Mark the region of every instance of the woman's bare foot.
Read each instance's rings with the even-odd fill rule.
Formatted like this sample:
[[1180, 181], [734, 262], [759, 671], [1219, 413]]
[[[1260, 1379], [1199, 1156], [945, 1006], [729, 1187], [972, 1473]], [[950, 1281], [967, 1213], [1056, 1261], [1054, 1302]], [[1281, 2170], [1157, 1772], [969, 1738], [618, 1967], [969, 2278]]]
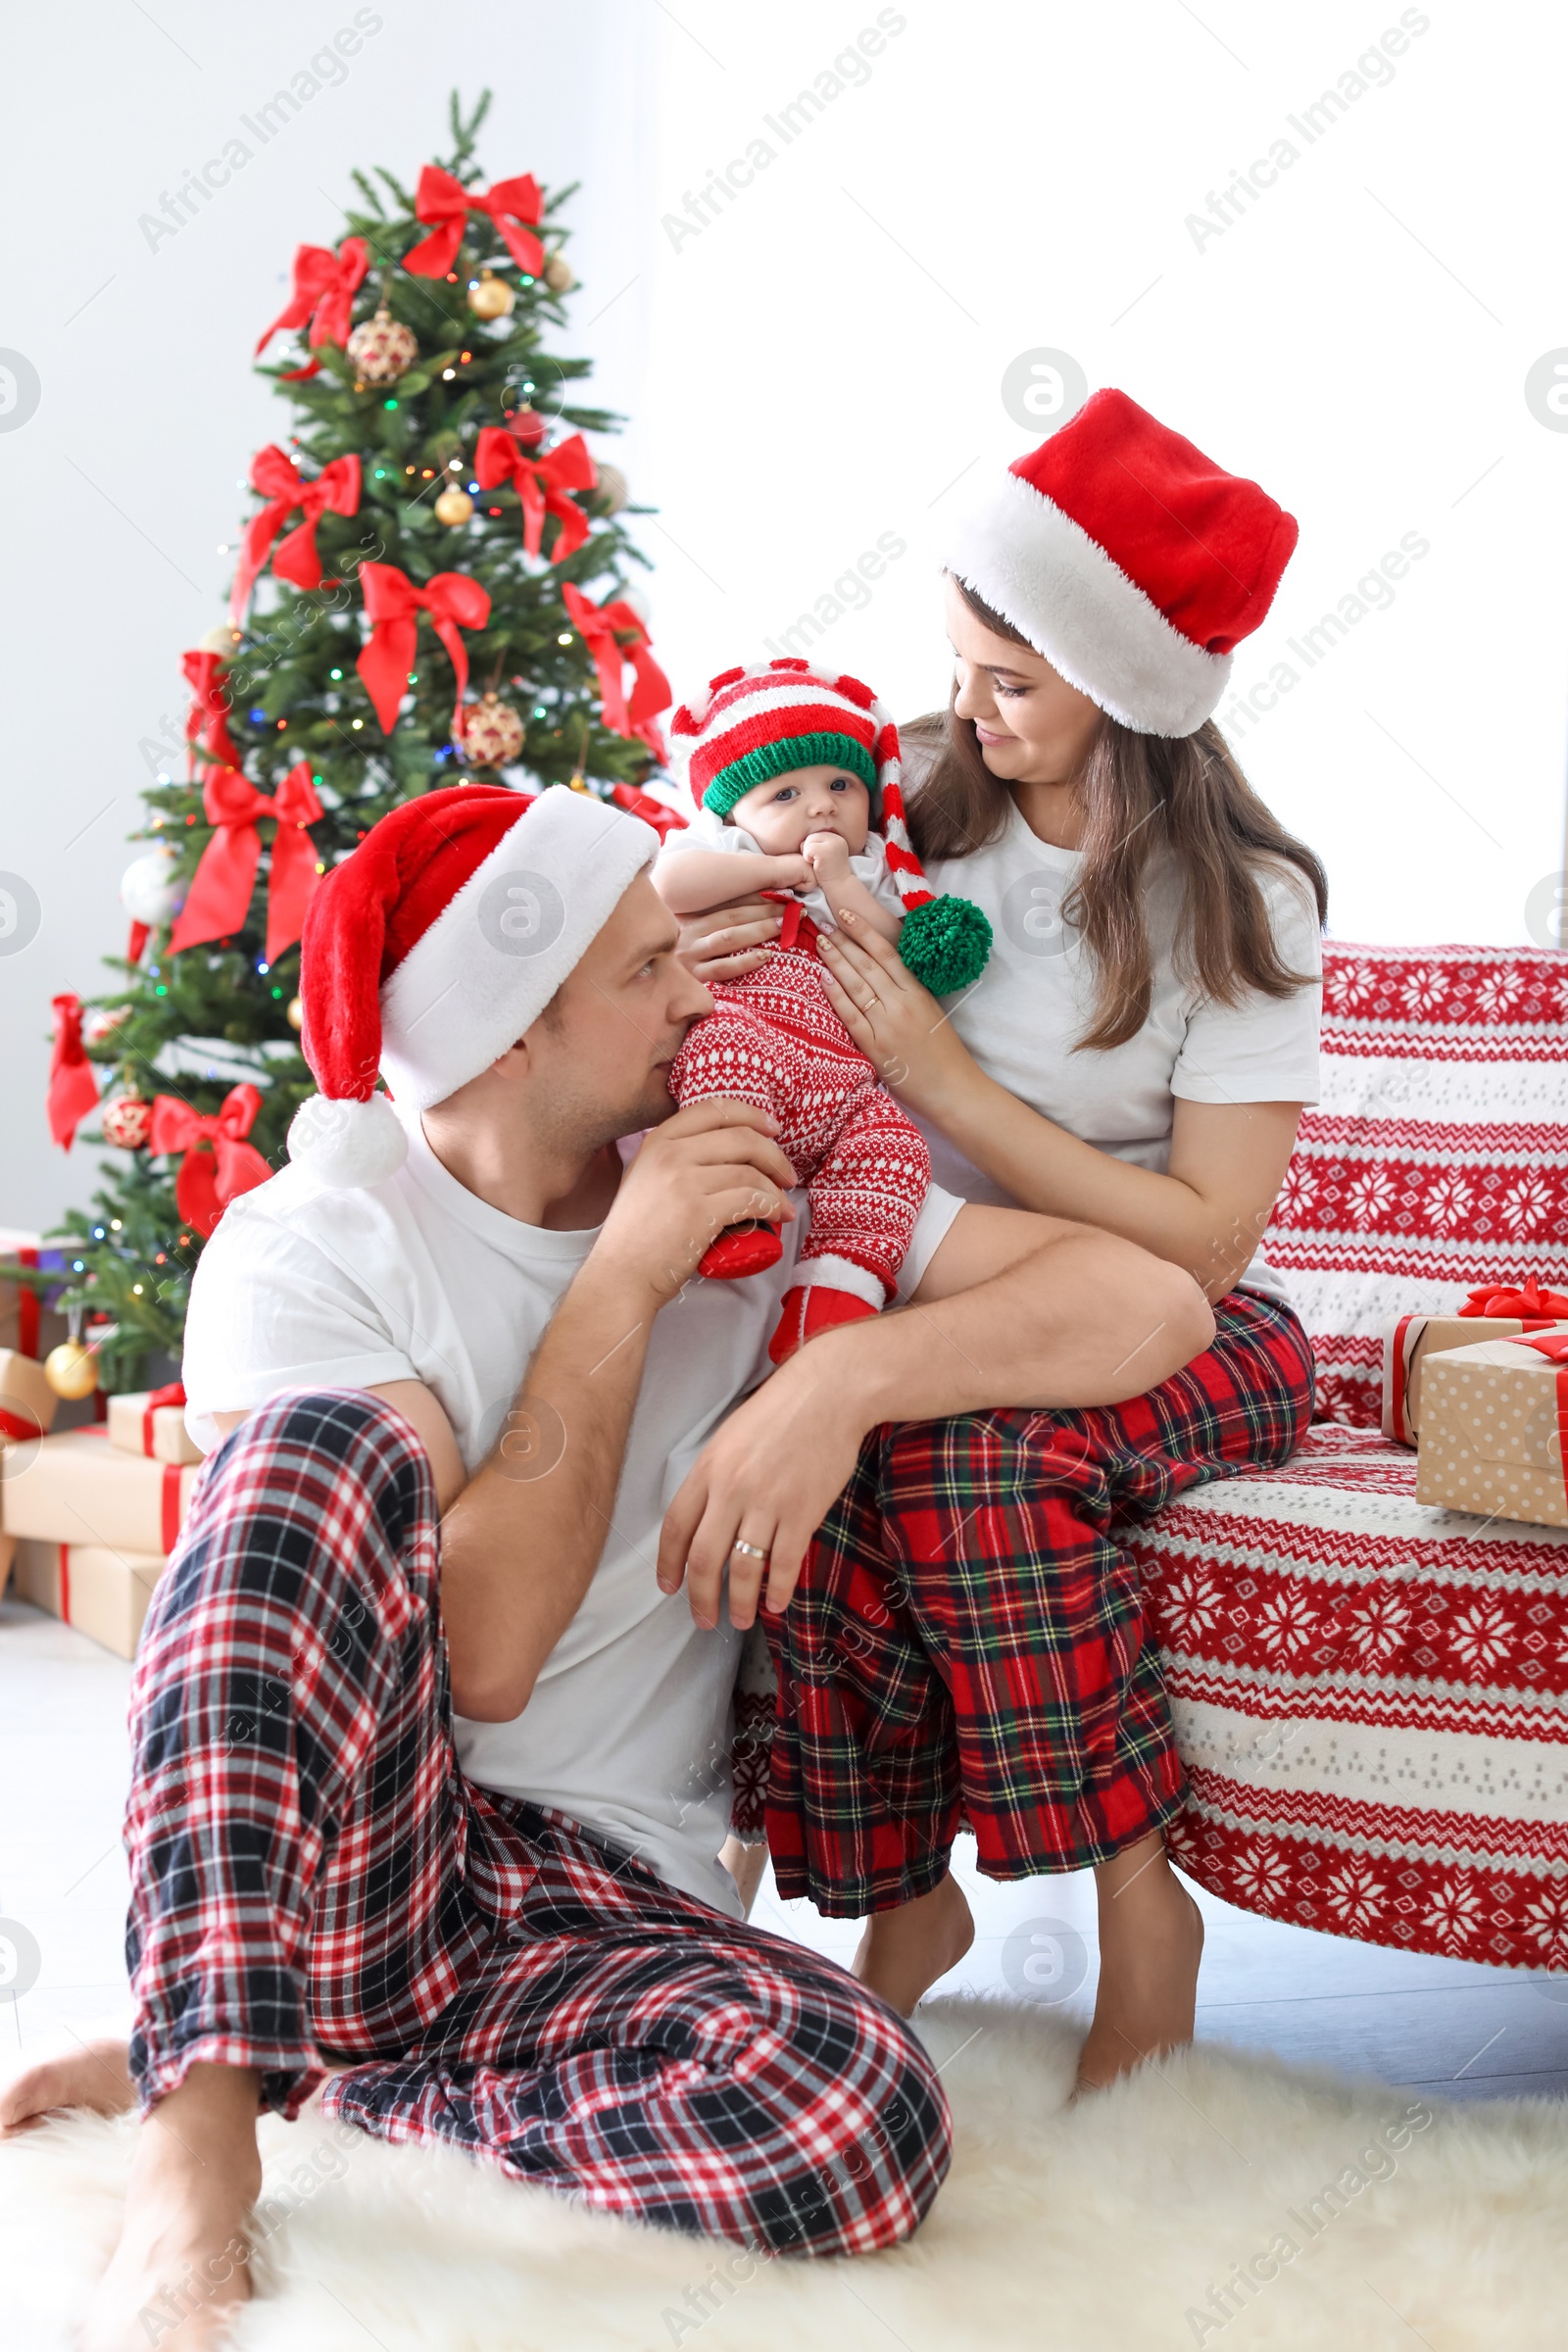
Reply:
[[1098, 1868], [1101, 1971], [1093, 2022], [1079, 2061], [1076, 2094], [1105, 2085], [1149, 2057], [1192, 2039], [1203, 1929], [1199, 1907], [1171, 1869], [1158, 1833]]
[[950, 1874], [933, 1889], [895, 1908], [870, 1915], [852, 1966], [852, 1974], [906, 2017], [910, 2016], [929, 1986], [960, 1961], [974, 1941], [974, 1924], [967, 1900]]
[[122, 2113], [135, 2103], [135, 2089], [128, 2071], [128, 2045], [122, 2041], [101, 2040], [79, 2045], [75, 2050], [28, 2069], [0, 2091], [0, 2140], [40, 2127], [52, 2113], [70, 2109], [85, 2109], [102, 2114]]
[[81, 2337], [81, 2352], [143, 2352], [150, 2341], [170, 2352], [214, 2352], [226, 2338], [227, 2325], [249, 2294], [247, 2220], [262, 2185], [256, 2135], [259, 2077], [253, 2070], [197, 2064], [179, 2086], [149, 2112], [141, 2127], [129, 2180], [122, 2238], [92, 2300]]

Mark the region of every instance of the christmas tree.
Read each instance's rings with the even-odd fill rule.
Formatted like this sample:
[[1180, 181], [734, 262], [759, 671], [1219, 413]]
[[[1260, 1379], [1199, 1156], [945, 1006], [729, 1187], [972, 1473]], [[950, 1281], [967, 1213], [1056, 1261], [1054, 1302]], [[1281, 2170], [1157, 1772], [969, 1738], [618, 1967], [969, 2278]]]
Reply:
[[[191, 699], [187, 775], [162, 772], [146, 796], [145, 849], [122, 885], [133, 929], [113, 989], [88, 1003], [58, 999], [50, 1113], [57, 1141], [95, 1114], [115, 1152], [89, 1214], [70, 1213], [66, 1307], [86, 1311], [103, 1388], [134, 1388], [150, 1354], [177, 1355], [193, 1267], [227, 1200], [280, 1167], [291, 1114], [313, 1085], [297, 1038], [300, 923], [314, 884], [392, 806], [460, 780], [593, 790], [668, 823], [638, 788], [663, 751], [657, 718], [670, 699], [624, 571], [641, 558], [617, 517], [627, 505], [624, 478], [591, 457], [582, 433], [615, 430], [616, 419], [572, 398], [591, 365], [545, 351], [573, 282], [557, 215], [573, 189], [546, 196], [529, 174], [486, 185], [472, 159], [489, 93], [466, 121], [454, 94], [451, 155], [423, 168], [413, 195], [388, 172], [352, 175], [361, 197], [335, 249], [302, 244], [293, 261], [293, 296], [257, 349], [296, 415], [287, 445], [258, 452], [250, 475], [258, 501], [241, 542], [228, 621], [182, 658]], [[282, 361], [272, 356], [291, 332], [301, 348]], [[108, 1070], [100, 1103], [93, 1062]]]

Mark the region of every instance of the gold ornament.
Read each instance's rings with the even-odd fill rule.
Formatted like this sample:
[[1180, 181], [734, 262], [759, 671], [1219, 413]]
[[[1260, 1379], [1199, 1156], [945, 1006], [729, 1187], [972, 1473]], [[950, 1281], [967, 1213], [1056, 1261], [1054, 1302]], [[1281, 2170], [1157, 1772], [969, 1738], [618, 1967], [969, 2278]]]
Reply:
[[524, 738], [523, 723], [514, 710], [490, 691], [478, 705], [465, 708], [463, 745], [466, 758], [471, 764], [501, 767], [515, 760], [522, 749]]
[[440, 523], [449, 526], [458, 526], [467, 522], [474, 511], [474, 503], [470, 496], [459, 486], [453, 484], [441, 492], [434, 502], [434, 513]]
[[548, 257], [543, 272], [544, 282], [551, 292], [560, 295], [571, 290], [576, 283], [573, 272], [559, 250]]
[[597, 489], [603, 514], [612, 515], [621, 511], [628, 504], [629, 488], [624, 473], [613, 465], [597, 464]]
[[79, 1340], [68, 1339], [53, 1349], [45, 1360], [44, 1372], [47, 1383], [55, 1395], [66, 1400], [78, 1400], [91, 1395], [99, 1385], [97, 1360], [94, 1352]]
[[289, 1002], [286, 1011], [286, 1017], [290, 1025], [297, 1033], [302, 1032], [304, 1015], [302, 1000], [297, 995]]
[[210, 629], [199, 641], [199, 650], [210, 651], [231, 659], [241, 642], [241, 632], [225, 624]]
[[346, 355], [356, 369], [358, 389], [394, 383], [402, 377], [418, 355], [417, 341], [410, 328], [393, 318], [384, 303], [371, 318], [352, 329], [345, 346]]
[[506, 281], [493, 275], [489, 269], [483, 269], [477, 282], [469, 287], [467, 301], [470, 311], [481, 319], [490, 320], [509, 317], [514, 308], [515, 296], [514, 288]]

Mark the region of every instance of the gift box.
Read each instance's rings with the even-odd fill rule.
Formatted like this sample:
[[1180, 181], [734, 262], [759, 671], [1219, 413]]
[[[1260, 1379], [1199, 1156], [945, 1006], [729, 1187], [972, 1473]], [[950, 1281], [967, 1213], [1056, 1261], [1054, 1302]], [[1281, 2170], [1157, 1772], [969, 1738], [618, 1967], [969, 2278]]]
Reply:
[[34, 1289], [14, 1279], [19, 1266], [56, 1272], [62, 1282], [68, 1277], [65, 1256], [59, 1250], [44, 1250], [36, 1233], [0, 1227], [0, 1348], [40, 1360], [69, 1336], [66, 1317], [45, 1305]]
[[9, 1447], [0, 1458], [0, 1525], [11, 1535], [75, 1545], [97, 1546], [161, 1557], [172, 1550], [184, 1520], [198, 1470], [159, 1462], [111, 1445], [105, 1428], [90, 1427], [46, 1436], [34, 1446]]
[[107, 1427], [110, 1443], [120, 1449], [176, 1466], [199, 1464], [204, 1457], [187, 1434], [184, 1417], [185, 1393], [177, 1381], [165, 1388], [148, 1393], [130, 1393], [110, 1396], [107, 1401]]
[[166, 1563], [162, 1556], [122, 1552], [101, 1545], [78, 1545], [37, 1539], [16, 1540], [13, 1578], [16, 1596], [31, 1601], [124, 1659], [133, 1657], [156, 1582]]
[[1481, 1515], [1555, 1527], [1568, 1526], [1568, 1491], [1564, 1470], [1564, 1437], [1568, 1430], [1568, 1332], [1555, 1331], [1507, 1339], [1494, 1339], [1428, 1356], [1423, 1373], [1423, 1407], [1418, 1446], [1416, 1500]]
[[1413, 1447], [1419, 1435], [1423, 1371], [1426, 1358], [1489, 1340], [1503, 1340], [1538, 1330], [1568, 1329], [1568, 1320], [1551, 1317], [1407, 1314], [1386, 1328], [1384, 1335], [1382, 1435]]
[[25, 1445], [50, 1431], [59, 1399], [47, 1382], [40, 1364], [27, 1355], [0, 1348], [0, 1446]]

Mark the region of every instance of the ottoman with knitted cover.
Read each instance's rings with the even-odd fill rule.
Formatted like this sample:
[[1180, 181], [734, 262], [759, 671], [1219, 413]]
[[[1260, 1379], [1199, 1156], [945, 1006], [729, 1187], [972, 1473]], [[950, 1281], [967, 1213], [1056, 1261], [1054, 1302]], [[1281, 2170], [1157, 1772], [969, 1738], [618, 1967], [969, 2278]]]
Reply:
[[1556, 1289], [1568, 1278], [1568, 956], [1529, 949], [1360, 948], [1330, 942], [1325, 949], [1323, 1101], [1305, 1114], [1266, 1249], [1288, 1279], [1317, 1357], [1320, 1418], [1290, 1464], [1182, 1496], [1128, 1537], [1146, 1578], [1191, 1794], [1171, 1834], [1176, 1857], [1204, 1887], [1250, 1911], [1381, 1943], [1481, 1961], [1568, 1969], [1568, 1534], [1416, 1504], [1414, 1454], [1378, 1434], [1383, 1324], [1403, 1311], [1454, 1311], [1472, 1286], [1533, 1273]]

